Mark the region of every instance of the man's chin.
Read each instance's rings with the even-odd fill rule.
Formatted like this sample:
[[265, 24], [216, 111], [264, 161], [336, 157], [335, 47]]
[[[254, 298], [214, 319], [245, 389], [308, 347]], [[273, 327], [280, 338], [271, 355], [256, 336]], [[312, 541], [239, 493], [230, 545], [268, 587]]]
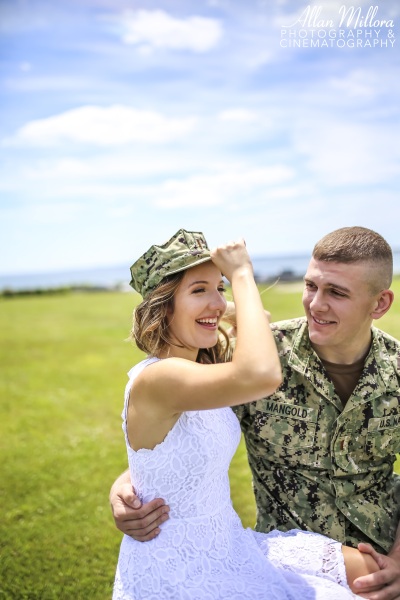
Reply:
[[329, 344], [329, 336], [323, 333], [310, 330], [309, 333], [309, 338], [312, 346], [314, 347], [319, 346], [323, 346]]

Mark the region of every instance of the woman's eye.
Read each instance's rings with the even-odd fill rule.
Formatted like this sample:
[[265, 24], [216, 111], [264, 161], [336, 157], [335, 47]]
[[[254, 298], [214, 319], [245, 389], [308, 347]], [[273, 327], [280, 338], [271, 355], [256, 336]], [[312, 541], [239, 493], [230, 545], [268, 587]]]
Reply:
[[197, 288], [195, 289], [194, 289], [192, 293], [195, 294], [201, 293], [205, 291], [205, 288]]
[[225, 294], [226, 290], [224, 287], [220, 287], [219, 289], [218, 287], [218, 291], [223, 294], [224, 292]]

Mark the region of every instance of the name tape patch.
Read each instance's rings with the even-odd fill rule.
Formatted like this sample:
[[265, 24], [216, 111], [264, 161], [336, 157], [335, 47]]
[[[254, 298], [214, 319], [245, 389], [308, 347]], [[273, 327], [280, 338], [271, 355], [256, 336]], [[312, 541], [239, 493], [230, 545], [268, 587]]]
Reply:
[[309, 421], [316, 422], [316, 415], [317, 409], [296, 405], [279, 402], [271, 400], [265, 400], [263, 407], [264, 412], [274, 415], [279, 415]]
[[368, 423], [368, 431], [376, 431], [395, 428], [400, 426], [400, 414], [395, 415], [391, 415], [383, 417], [370, 419]]

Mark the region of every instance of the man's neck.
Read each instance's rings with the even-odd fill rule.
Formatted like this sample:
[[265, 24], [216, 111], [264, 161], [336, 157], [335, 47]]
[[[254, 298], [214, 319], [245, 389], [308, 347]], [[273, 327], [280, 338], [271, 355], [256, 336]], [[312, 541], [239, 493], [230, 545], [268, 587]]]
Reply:
[[365, 359], [369, 352], [371, 345], [371, 336], [363, 344], [357, 343], [356, 347], [351, 344], [344, 348], [343, 346], [320, 346], [311, 344], [314, 350], [319, 357], [320, 358], [331, 363], [343, 365], [350, 365], [355, 363], [362, 359]]

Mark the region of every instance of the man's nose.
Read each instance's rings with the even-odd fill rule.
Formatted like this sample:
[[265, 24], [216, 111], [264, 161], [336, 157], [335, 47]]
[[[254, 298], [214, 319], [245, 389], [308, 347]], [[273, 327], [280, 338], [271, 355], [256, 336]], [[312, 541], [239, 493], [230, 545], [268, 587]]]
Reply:
[[320, 290], [317, 290], [312, 299], [309, 305], [311, 309], [320, 311], [323, 310], [327, 310], [328, 306], [325, 296]]

